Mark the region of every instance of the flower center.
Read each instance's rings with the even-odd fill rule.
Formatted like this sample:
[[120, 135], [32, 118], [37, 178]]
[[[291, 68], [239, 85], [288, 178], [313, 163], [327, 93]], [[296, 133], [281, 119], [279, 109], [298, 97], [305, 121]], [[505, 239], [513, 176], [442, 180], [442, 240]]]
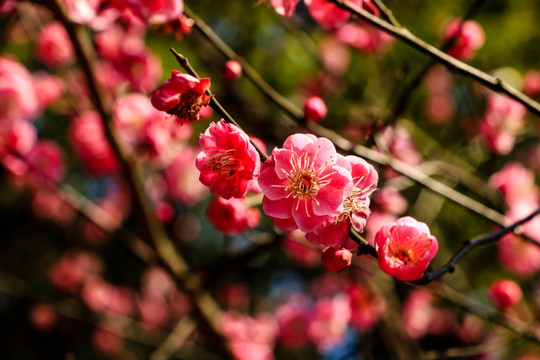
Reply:
[[411, 250], [409, 249], [405, 249], [401, 248], [393, 254], [393, 258], [400, 261], [405, 265], [415, 262], [415, 260]]
[[203, 100], [203, 96], [198, 93], [194, 91], [188, 91], [183, 94], [178, 105], [174, 108], [168, 111], [169, 114], [175, 115], [180, 119], [186, 119], [190, 121], [195, 121], [199, 120], [199, 113], [202, 106], [207, 105]]
[[210, 158], [205, 165], [205, 169], [209, 170], [216, 173], [223, 178], [228, 179], [234, 176], [235, 174], [243, 169], [243, 167], [238, 160], [236, 156], [236, 149], [229, 149], [224, 151], [222, 150], [217, 150], [212, 154]]
[[312, 170], [299, 170], [291, 174], [289, 179], [290, 181], [290, 185], [289, 187], [293, 197], [303, 198], [316, 195], [320, 187], [316, 181], [316, 177]]

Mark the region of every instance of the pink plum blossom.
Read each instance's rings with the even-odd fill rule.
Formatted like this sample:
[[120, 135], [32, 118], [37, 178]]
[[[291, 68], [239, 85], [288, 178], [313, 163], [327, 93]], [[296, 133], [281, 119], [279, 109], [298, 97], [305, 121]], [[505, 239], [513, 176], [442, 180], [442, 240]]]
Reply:
[[516, 135], [520, 132], [524, 125], [524, 118], [527, 112], [526, 108], [517, 101], [505, 96], [493, 93], [487, 98], [486, 111], [480, 123], [480, 132], [484, 137], [489, 148], [492, 152], [503, 155], [507, 154], [513, 149]]
[[61, 180], [64, 175], [65, 170], [64, 157], [63, 151], [57, 143], [49, 140], [39, 140], [32, 149], [25, 157], [28, 164], [29, 164], [30, 170], [37, 178], [45, 178], [48, 180], [57, 181]]
[[308, 335], [311, 341], [316, 345], [319, 350], [322, 350], [330, 348], [343, 339], [348, 328], [348, 324], [352, 316], [348, 296], [341, 292], [336, 295], [331, 297], [323, 297], [318, 300], [312, 312], [312, 319], [309, 325], [308, 331]]
[[270, 0], [271, 4], [276, 12], [278, 14], [285, 17], [292, 17], [294, 13], [296, 7], [300, 0]]
[[282, 304], [275, 310], [276, 317], [279, 325], [279, 340], [284, 347], [297, 349], [307, 345], [309, 340], [307, 330], [312, 316], [311, 308], [311, 304], [307, 297], [302, 294], [293, 294]]
[[385, 53], [391, 46], [394, 41], [394, 38], [383, 31], [362, 23], [347, 23], [335, 31], [336, 38], [340, 41], [366, 53], [376, 55]]
[[93, 175], [98, 176], [108, 175], [115, 172], [118, 168], [118, 161], [115, 154], [106, 137], [104, 126], [98, 114], [94, 112], [87, 112], [73, 119], [69, 131], [69, 136], [76, 153], [87, 171]]
[[239, 198], [245, 197], [252, 187], [253, 182], [259, 174], [261, 166], [259, 153], [249, 141], [249, 137], [241, 130], [234, 125], [226, 123], [222, 118], [218, 123], [211, 123], [208, 129], [199, 138], [199, 146], [201, 151], [197, 157], [196, 164], [197, 168], [201, 173], [199, 178], [202, 183], [210, 188], [212, 194], [228, 199], [232, 197]]
[[507, 164], [500, 170], [489, 177], [489, 184], [500, 191], [504, 197], [506, 204], [511, 207], [522, 201], [526, 201], [527, 198], [531, 196], [538, 196], [539, 192], [535, 184], [535, 175], [533, 171], [527, 168], [521, 162], [511, 162]]
[[429, 229], [425, 223], [419, 222], [411, 217], [404, 217], [399, 219], [394, 223], [385, 225], [379, 230], [375, 236], [375, 246], [378, 256], [377, 261], [381, 269], [385, 272], [403, 281], [412, 281], [421, 278], [438, 249], [438, 243], [436, 238], [430, 234]]
[[448, 50], [448, 54], [460, 60], [471, 60], [476, 55], [476, 51], [484, 45], [485, 39], [485, 34], [481, 26], [475, 20], [467, 20], [462, 23], [462, 19], [452, 19], [446, 26], [444, 30], [444, 39], [449, 40], [447, 39], [454, 38], [452, 47]]
[[130, 10], [143, 21], [149, 24], [159, 24], [164, 23], [178, 19], [183, 12], [183, 0], [127, 0], [127, 5]]
[[353, 327], [363, 332], [366, 332], [372, 329], [385, 312], [387, 308], [386, 300], [381, 296], [371, 292], [367, 287], [358, 283], [352, 283], [347, 286], [346, 291], [349, 298], [349, 302], [351, 310], [351, 317], [350, 322]]
[[199, 79], [188, 74], [184, 74], [174, 69], [171, 77], [154, 92], [151, 99], [153, 106], [159, 110], [164, 111], [170, 114], [175, 115], [182, 121], [188, 120], [195, 121], [199, 119], [199, 112], [202, 106], [206, 106], [209, 102], [211, 98], [206, 92], [210, 86], [210, 79], [206, 78]]
[[58, 67], [70, 64], [74, 59], [74, 50], [67, 32], [64, 27], [60, 22], [53, 22], [42, 27], [36, 41], [36, 55], [39, 60], [46, 65], [53, 67]]
[[237, 313], [237, 312], [230, 311], [220, 313], [217, 320], [217, 327], [229, 341], [230, 346], [233, 353], [237, 360], [251, 360], [255, 359], [266, 360], [274, 360], [273, 351], [275, 342], [279, 331], [277, 322], [271, 314], [265, 313], [261, 313], [254, 317]]
[[526, 73], [523, 78], [523, 91], [528, 95], [532, 97], [537, 97], [540, 93], [540, 71], [536, 70], [534, 70]]
[[49, 106], [55, 103], [62, 96], [65, 86], [63, 80], [59, 77], [55, 75], [44, 72], [37, 72], [33, 74], [34, 84], [39, 105], [40, 109], [44, 109]]
[[7, 57], [0, 57], [0, 122], [20, 120], [34, 120], [38, 113], [39, 109], [39, 104], [32, 76], [28, 70], [24, 66], [14, 59]]
[[164, 175], [167, 186], [167, 195], [176, 201], [189, 206], [193, 205], [208, 195], [208, 188], [199, 181], [200, 174], [195, 165], [198, 152], [196, 148], [187, 145], [181, 147], [170, 164], [166, 167]]
[[77, 23], [82, 24], [88, 24], [92, 22], [96, 16], [101, 0], [62, 0], [64, 6], [71, 20]]
[[488, 297], [496, 307], [502, 310], [508, 309], [514, 306], [520, 302], [522, 298], [523, 294], [521, 289], [519, 285], [514, 281], [509, 279], [499, 279], [491, 284], [488, 290]]
[[318, 265], [320, 263], [321, 251], [320, 246], [313, 245], [308, 242], [304, 233], [297, 229], [287, 232], [287, 235], [282, 240], [282, 245], [285, 252], [294, 262], [302, 266], [311, 267]]
[[234, 235], [239, 235], [243, 233], [249, 228], [253, 228], [257, 226], [261, 217], [259, 210], [256, 208], [248, 208], [244, 200], [233, 198], [227, 200], [221, 197], [216, 197], [210, 204], [207, 211], [208, 220], [212, 223], [217, 230], [225, 234]]
[[498, 242], [498, 258], [501, 264], [507, 269], [515, 274], [522, 276], [530, 275], [540, 271], [540, 248], [537, 244], [533, 244], [525, 240], [514, 234], [510, 233], [503, 236]]
[[28, 318], [31, 326], [36, 330], [42, 332], [46, 332], [50, 331], [55, 327], [58, 320], [58, 315], [53, 305], [46, 303], [40, 303], [33, 305], [28, 314]]
[[[344, 24], [350, 17], [350, 13], [331, 2], [326, 0], [304, 0], [304, 2], [309, 11], [311, 17], [325, 29], [330, 29], [338, 27]], [[353, 0], [352, 3], [358, 6], [362, 6], [362, 0]]]
[[370, 202], [369, 196], [376, 190], [378, 179], [378, 174], [374, 167], [361, 158], [356, 156], [346, 156], [345, 159], [351, 166], [351, 174], [353, 185], [351, 191], [347, 197], [343, 202], [343, 212], [339, 215], [326, 220], [315, 230], [306, 234], [306, 238], [311, 242], [315, 244], [322, 243], [331, 247], [347, 246], [346, 243], [351, 224], [360, 234], [364, 229], [368, 218], [370, 214], [369, 206]]
[[350, 163], [341, 155], [337, 153], [331, 141], [325, 138], [318, 138], [312, 135], [300, 134], [294, 134], [287, 138], [282, 148], [275, 148], [270, 156], [263, 164], [259, 181], [263, 194], [263, 211], [283, 230], [292, 230], [297, 228], [305, 232], [311, 232], [317, 229], [325, 221], [344, 212], [343, 202], [349, 195], [353, 186]]

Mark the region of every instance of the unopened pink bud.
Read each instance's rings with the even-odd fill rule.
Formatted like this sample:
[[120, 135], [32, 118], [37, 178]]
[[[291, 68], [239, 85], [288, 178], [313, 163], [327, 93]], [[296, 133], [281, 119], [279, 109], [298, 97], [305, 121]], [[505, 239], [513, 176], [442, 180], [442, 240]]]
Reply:
[[322, 253], [321, 261], [324, 266], [330, 271], [339, 272], [350, 266], [352, 261], [352, 253], [348, 250], [344, 248], [327, 247]]
[[228, 81], [232, 81], [236, 80], [242, 76], [242, 66], [239, 61], [233, 60], [229, 60], [224, 64], [223, 73], [223, 77]]
[[327, 108], [324, 102], [321, 98], [316, 96], [312, 96], [307, 99], [304, 106], [304, 115], [306, 119], [311, 121], [318, 122], [325, 118], [327, 114]]
[[522, 297], [522, 291], [519, 285], [515, 282], [511, 280], [505, 279], [495, 281], [489, 288], [488, 293], [489, 297], [493, 304], [497, 307], [503, 310], [510, 308], [514, 306], [521, 301]]

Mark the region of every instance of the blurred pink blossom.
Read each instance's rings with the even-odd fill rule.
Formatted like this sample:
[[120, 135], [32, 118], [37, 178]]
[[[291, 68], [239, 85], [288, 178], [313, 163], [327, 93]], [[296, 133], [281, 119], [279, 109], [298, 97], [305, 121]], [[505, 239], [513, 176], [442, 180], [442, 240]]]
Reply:
[[348, 294], [351, 311], [351, 317], [350, 322], [353, 327], [358, 330], [364, 332], [371, 331], [381, 317], [387, 311], [387, 303], [384, 297], [373, 293], [368, 290], [368, 288], [358, 283], [350, 283], [346, 289], [346, 293]]
[[318, 299], [311, 313], [312, 318], [308, 330], [308, 336], [315, 346], [320, 350], [324, 350], [330, 348], [343, 339], [348, 328], [348, 324], [352, 315], [348, 296], [343, 293], [340, 293], [332, 297], [325, 297]]
[[48, 24], [42, 27], [36, 41], [36, 55], [39, 61], [50, 67], [58, 67], [65, 66], [73, 62], [75, 56], [73, 47], [69, 38], [68, 34], [63, 25], [59, 22], [55, 21]]
[[146, 23], [152, 25], [164, 23], [178, 19], [183, 12], [183, 0], [127, 0], [127, 6], [136, 16]]
[[491, 284], [488, 289], [488, 297], [496, 307], [502, 310], [505, 310], [515, 306], [521, 301], [523, 294], [521, 288], [515, 281], [507, 279], [498, 279]]
[[443, 36], [445, 40], [452, 38], [454, 38], [452, 47], [448, 50], [448, 54], [458, 59], [466, 61], [472, 59], [476, 54], [477, 50], [483, 46], [485, 41], [485, 34], [482, 27], [475, 20], [467, 20], [462, 23], [461, 19], [456, 18], [448, 22], [445, 27]]
[[524, 240], [517, 235], [510, 233], [503, 236], [498, 242], [498, 256], [499, 260], [503, 266], [517, 275], [524, 276], [531, 275], [540, 271], [540, 247], [525, 240]]
[[77, 117], [72, 120], [69, 131], [69, 136], [76, 153], [85, 169], [91, 174], [95, 176], [102, 176], [111, 174], [117, 171], [118, 167], [118, 161], [114, 152], [105, 135], [105, 130], [102, 122], [98, 114], [94, 112], [87, 112]]
[[225, 234], [232, 235], [239, 235], [244, 233], [247, 229], [256, 227], [261, 219], [260, 211], [256, 208], [249, 208], [243, 199], [239, 199], [233, 198], [229, 199], [225, 199], [221, 197], [215, 197], [209, 205], [207, 212], [208, 221], [219, 231]]
[[11, 58], [4, 56], [0, 58], [0, 123], [21, 120], [34, 120], [38, 113], [39, 109], [39, 104], [32, 76], [28, 70], [21, 64], [17, 61]]
[[288, 17], [292, 17], [296, 8], [297, 4], [301, 1], [299, 0], [270, 0], [271, 4], [276, 12], [278, 14], [282, 16]]
[[[346, 10], [342, 9], [335, 4], [325, 0], [304, 0], [304, 2], [309, 11], [311, 17], [325, 29], [330, 29], [338, 27], [344, 24], [350, 17], [350, 13]], [[362, 6], [362, 0], [353, 0], [352, 3], [358, 6]]]

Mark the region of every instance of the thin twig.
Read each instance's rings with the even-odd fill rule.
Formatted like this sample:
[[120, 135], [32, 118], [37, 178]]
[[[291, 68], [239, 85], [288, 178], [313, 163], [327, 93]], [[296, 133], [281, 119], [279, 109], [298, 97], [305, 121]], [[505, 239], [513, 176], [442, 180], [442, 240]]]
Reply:
[[[437, 181], [418, 170], [394, 158], [390, 155], [383, 154], [363, 146], [354, 144], [340, 135], [313, 122], [306, 122], [300, 109], [276, 91], [251, 67], [246, 62], [242, 61], [245, 76], [253, 82], [259, 89], [265, 95], [278, 106], [298, 124], [307, 126], [309, 130], [318, 136], [328, 137], [340, 151], [360, 156], [380, 165], [388, 165], [398, 172], [456, 203], [500, 225], [504, 225], [504, 216], [499, 213]], [[239, 59], [240, 57], [226, 44], [190, 9], [186, 7], [185, 11], [188, 16], [194, 20], [194, 25], [209, 41], [218, 50], [226, 57], [230, 59]]]
[[433, 272], [425, 273], [423, 277], [413, 282], [414, 284], [425, 285], [437, 279], [448, 272], [453, 272], [455, 267], [461, 258], [462, 258], [473, 249], [479, 246], [498, 241], [502, 236], [515, 230], [519, 226], [531, 220], [539, 214], [540, 214], [540, 208], [539, 208], [526, 217], [512, 224], [487, 235], [464, 243], [463, 247], [442, 267], [438, 270]]
[[[389, 116], [384, 120], [384, 124], [393, 124], [398, 119], [405, 109], [411, 97], [415, 90], [422, 82], [422, 81], [431, 68], [437, 63], [437, 60], [433, 59], [427, 63], [405, 87], [401, 94], [395, 102], [393, 109], [389, 114]], [[454, 43], [461, 30], [465, 21], [475, 16], [485, 1], [486, 0], [476, 0], [471, 6], [465, 15], [460, 21], [458, 29], [454, 35], [443, 42], [440, 48], [444, 53], [449, 50]]]
[[393, 25], [373, 15], [367, 11], [347, 0], [328, 0], [355, 15], [363, 20], [395, 37], [424, 54], [434, 59], [448, 68], [473, 79], [488, 88], [496, 92], [502, 93], [519, 102], [525, 106], [533, 114], [540, 116], [540, 104], [500, 79], [492, 76], [456, 59], [422, 40], [414, 35], [407, 29]]

